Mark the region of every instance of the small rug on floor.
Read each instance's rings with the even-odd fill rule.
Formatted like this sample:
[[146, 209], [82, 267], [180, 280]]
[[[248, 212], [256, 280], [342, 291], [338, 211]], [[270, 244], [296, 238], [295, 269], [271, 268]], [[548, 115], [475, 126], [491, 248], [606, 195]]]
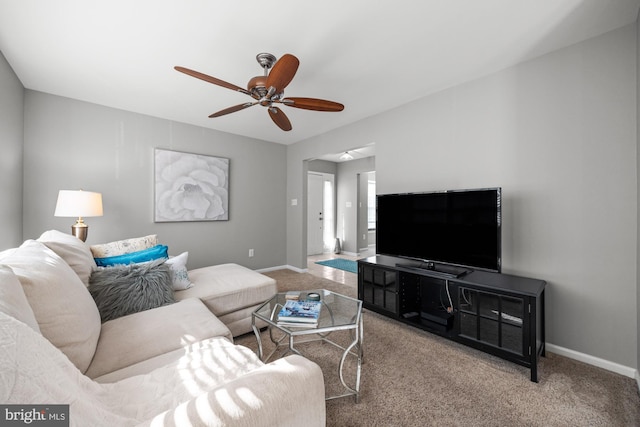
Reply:
[[318, 264], [338, 269], [346, 271], [357, 274], [357, 263], [358, 262], [339, 258], [329, 260], [321, 261], [317, 261], [316, 264]]

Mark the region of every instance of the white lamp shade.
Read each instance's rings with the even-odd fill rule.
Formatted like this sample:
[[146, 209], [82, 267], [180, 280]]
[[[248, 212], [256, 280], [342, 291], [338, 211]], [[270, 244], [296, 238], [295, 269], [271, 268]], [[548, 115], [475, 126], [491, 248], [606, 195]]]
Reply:
[[54, 216], [61, 217], [86, 217], [103, 216], [102, 196], [100, 193], [78, 190], [60, 190], [58, 197]]

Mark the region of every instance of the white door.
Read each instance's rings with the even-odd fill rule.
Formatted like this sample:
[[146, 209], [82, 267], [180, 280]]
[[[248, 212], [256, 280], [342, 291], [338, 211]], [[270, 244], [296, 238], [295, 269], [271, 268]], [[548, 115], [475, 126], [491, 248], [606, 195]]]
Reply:
[[324, 182], [322, 174], [308, 173], [307, 209], [307, 227], [308, 231], [307, 244], [308, 248], [307, 255], [313, 255], [324, 253], [323, 232], [324, 227], [323, 220], [323, 194]]

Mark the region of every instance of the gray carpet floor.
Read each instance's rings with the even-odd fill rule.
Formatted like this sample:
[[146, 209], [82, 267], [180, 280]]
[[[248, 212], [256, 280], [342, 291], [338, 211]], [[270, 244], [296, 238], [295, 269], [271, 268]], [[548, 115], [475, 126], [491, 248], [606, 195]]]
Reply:
[[[365, 310], [364, 315], [364, 362], [362, 370], [360, 403], [351, 397], [327, 401], [327, 426], [640, 426], [640, 397], [636, 380], [548, 352], [539, 364], [539, 383], [531, 382], [528, 369]], [[318, 289], [326, 289], [354, 297], [358, 294], [354, 286], [341, 284], [305, 273], [297, 273], [287, 269], [266, 273], [277, 280], [279, 291]], [[320, 365], [324, 374], [327, 393], [331, 395], [343, 392], [336, 371], [341, 352], [332, 346], [315, 342], [299, 347], [306, 356]], [[345, 370], [347, 383], [355, 380], [355, 358], [348, 358]], [[251, 334], [236, 338], [236, 343], [256, 349], [256, 338]], [[335, 340], [347, 342], [348, 337], [336, 335]], [[263, 343], [269, 341], [263, 331]]]

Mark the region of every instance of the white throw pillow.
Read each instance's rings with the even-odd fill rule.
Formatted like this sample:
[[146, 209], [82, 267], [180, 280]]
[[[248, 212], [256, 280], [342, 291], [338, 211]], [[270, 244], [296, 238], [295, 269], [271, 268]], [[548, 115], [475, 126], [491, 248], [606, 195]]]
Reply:
[[55, 252], [76, 272], [84, 284], [88, 286], [90, 274], [97, 266], [90, 249], [88, 245], [73, 235], [64, 233], [56, 230], [50, 230], [43, 233], [38, 239], [38, 241], [44, 243], [47, 247]]
[[158, 244], [157, 235], [154, 234], [142, 237], [133, 238], [95, 245], [91, 245], [90, 248], [94, 258], [102, 258], [121, 255], [146, 249], [156, 246]]
[[184, 252], [179, 255], [174, 257], [170, 257], [165, 263], [170, 266], [172, 274], [173, 286], [173, 290], [182, 290], [187, 289], [193, 286], [193, 283], [189, 280], [188, 274], [186, 266], [188, 258], [188, 252]]
[[43, 336], [63, 352], [80, 371], [85, 372], [94, 356], [101, 328], [100, 315], [91, 295], [78, 276], [62, 258], [42, 243], [34, 240], [27, 240], [15, 251], [3, 259], [3, 263], [9, 266], [18, 278]]

